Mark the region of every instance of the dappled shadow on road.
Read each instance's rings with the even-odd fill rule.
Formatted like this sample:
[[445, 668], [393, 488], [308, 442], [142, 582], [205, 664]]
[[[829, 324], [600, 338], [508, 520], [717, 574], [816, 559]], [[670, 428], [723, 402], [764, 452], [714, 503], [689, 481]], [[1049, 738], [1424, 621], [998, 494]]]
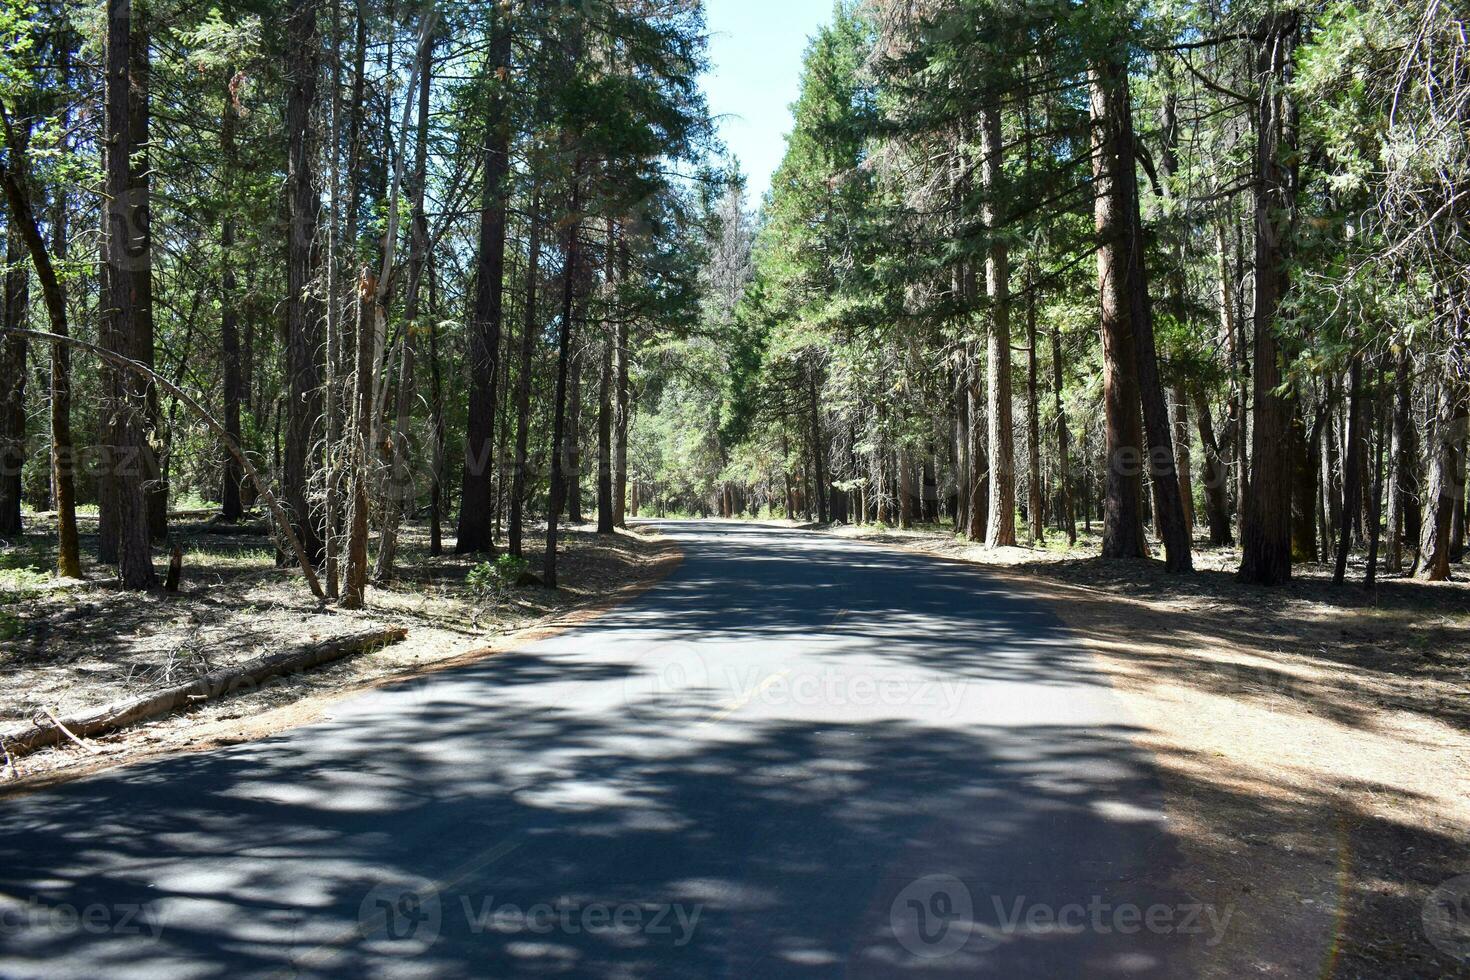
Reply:
[[[565, 670], [524, 655], [506, 664], [512, 676], [465, 682], [405, 713], [394, 703], [311, 730], [314, 737], [147, 766], [123, 780], [78, 785], [0, 819], [7, 844], [4, 891], [58, 905], [147, 906], [164, 926], [159, 937], [86, 936], [35, 930], [10, 936], [9, 963], [37, 967], [62, 954], [85, 975], [148, 969], [183, 958], [236, 974], [290, 968], [369, 976], [395, 969], [430, 975], [534, 975], [573, 969], [581, 975], [741, 976], [829, 972], [840, 962], [859, 975], [888, 975], [907, 966], [929, 974], [1034, 973], [1043, 965], [1069, 961], [1088, 974], [1167, 975], [1201, 937], [999, 929], [1013, 906], [1175, 902], [1158, 875], [1169, 866], [1146, 785], [1147, 775], [1119, 732], [946, 730], [880, 723], [835, 730], [788, 723], [707, 729], [670, 740], [667, 731], [689, 723], [681, 709], [651, 720], [514, 703], [504, 687]], [[922, 958], [896, 940], [894, 902], [911, 882], [937, 872], [961, 877], [981, 930], [940, 963]], [[386, 885], [438, 905], [438, 941], [361, 934], [359, 912], [374, 890]], [[486, 920], [484, 910], [541, 903], [583, 910], [595, 905], [649, 910], [642, 929], [553, 927], [543, 934], [523, 922]], [[649, 926], [653, 910], [675, 906], [664, 933]], [[576, 683], [605, 684], [619, 679], [591, 669]]]
[[[1252, 914], [1251, 895], [1227, 896], [1207, 912], [1171, 881], [1180, 862], [1176, 834], [1165, 824], [1154, 767], [1102, 680], [1046, 612], [970, 570], [852, 547], [805, 550], [788, 535], [734, 529], [700, 545], [671, 579], [588, 629], [430, 679], [402, 684], [341, 705], [335, 718], [256, 745], [151, 764], [13, 803], [0, 818], [0, 892], [21, 903], [103, 909], [98, 930], [64, 929], [46, 917], [4, 935], [3, 971], [55, 975], [253, 974], [370, 976], [1183, 976], [1250, 963], [1290, 974], [1315, 972], [1336, 947], [1335, 863], [1305, 864], [1301, 883], [1326, 903], [1302, 906], [1277, 948], [1240, 950], [1235, 922]], [[1197, 792], [1240, 801], [1255, 788], [1210, 778], [1206, 760], [1190, 760]], [[159, 932], [123, 933], [118, 909], [144, 906]], [[797, 671], [783, 674], [783, 643], [801, 646]], [[1305, 794], [1288, 805], [1306, 811], [1337, 805]], [[1163, 907], [1151, 924], [1118, 912]]]

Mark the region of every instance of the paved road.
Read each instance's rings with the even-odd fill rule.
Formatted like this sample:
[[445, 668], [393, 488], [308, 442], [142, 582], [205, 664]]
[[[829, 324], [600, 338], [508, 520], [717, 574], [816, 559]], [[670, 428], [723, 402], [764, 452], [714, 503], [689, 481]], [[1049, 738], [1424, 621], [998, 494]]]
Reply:
[[1181, 976], [1209, 952], [1218, 922], [1164, 884], [1176, 858], [1148, 762], [1130, 743], [1127, 714], [1051, 614], [968, 568], [819, 535], [747, 525], [695, 521], [665, 525], [688, 558], [657, 588], [586, 627], [482, 663], [344, 702], [329, 719], [256, 744], [142, 765], [2, 805], [0, 824], [0, 975], [50, 977], [342, 976], [375, 977]]

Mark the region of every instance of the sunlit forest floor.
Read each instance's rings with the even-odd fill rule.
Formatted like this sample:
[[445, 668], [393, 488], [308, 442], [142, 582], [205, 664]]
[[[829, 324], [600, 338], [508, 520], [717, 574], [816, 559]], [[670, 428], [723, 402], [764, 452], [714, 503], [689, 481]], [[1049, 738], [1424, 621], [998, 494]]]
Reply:
[[[57, 581], [48, 573], [54, 559], [54, 535], [42, 515], [27, 515], [29, 535], [0, 549], [0, 733], [22, 729], [49, 712], [61, 717], [151, 692], [278, 652], [283, 646], [330, 640], [378, 625], [405, 626], [408, 639], [377, 650], [249, 686], [241, 692], [76, 745], [72, 741], [17, 759], [0, 756], [0, 795], [159, 753], [195, 750], [257, 738], [317, 717], [336, 697], [487, 654], [575, 622], [585, 611], [660, 577], [678, 555], [672, 545], [648, 534], [595, 535], [590, 527], [564, 531], [558, 591], [535, 586], [476, 589], [465, 580], [483, 558], [429, 554], [427, 526], [414, 523], [404, 527], [397, 580], [369, 590], [365, 611], [320, 610], [298, 572], [276, 568], [274, 548], [259, 518], [234, 526], [211, 522], [203, 512], [177, 515], [171, 529], [185, 556], [180, 593], [124, 593], [110, 586], [104, 569], [89, 563], [87, 582]], [[95, 558], [95, 513], [82, 517], [84, 561]], [[544, 528], [532, 527], [530, 548], [539, 549]]]
[[[1136, 740], [1158, 759], [1172, 825], [1188, 852], [1181, 887], [1202, 900], [1239, 909], [1238, 950], [1219, 961], [1233, 965], [1295, 962], [1325, 976], [1334, 965], [1344, 975], [1433, 975], [1437, 970], [1420, 959], [1421, 912], [1432, 889], [1470, 868], [1470, 584], [1470, 567], [1456, 566], [1457, 583], [1428, 584], [1396, 576], [1382, 578], [1373, 595], [1361, 589], [1363, 558], [1354, 560], [1346, 587], [1335, 588], [1326, 565], [1297, 566], [1293, 584], [1272, 591], [1235, 582], [1240, 553], [1197, 542], [1196, 574], [1181, 577], [1165, 574], [1162, 562], [1103, 562], [1095, 536], [1083, 536], [1070, 552], [1055, 531], [1049, 547], [990, 550], [955, 538], [950, 527], [898, 529], [840, 527], [834, 534], [986, 565], [1014, 588], [1042, 599], [1094, 650], [1138, 724]], [[1301, 948], [1305, 936], [1333, 936], [1331, 944]]]

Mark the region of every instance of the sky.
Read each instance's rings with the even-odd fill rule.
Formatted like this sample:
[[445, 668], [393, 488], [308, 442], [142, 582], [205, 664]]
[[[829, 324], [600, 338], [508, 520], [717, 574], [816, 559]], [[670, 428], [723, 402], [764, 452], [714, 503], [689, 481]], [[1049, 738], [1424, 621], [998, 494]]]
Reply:
[[798, 97], [801, 61], [809, 39], [819, 26], [831, 20], [834, 0], [706, 0], [711, 68], [703, 80], [711, 111], [719, 127], [720, 135], [748, 177], [748, 206], [758, 206], [784, 153], [784, 138], [791, 128], [790, 104]]

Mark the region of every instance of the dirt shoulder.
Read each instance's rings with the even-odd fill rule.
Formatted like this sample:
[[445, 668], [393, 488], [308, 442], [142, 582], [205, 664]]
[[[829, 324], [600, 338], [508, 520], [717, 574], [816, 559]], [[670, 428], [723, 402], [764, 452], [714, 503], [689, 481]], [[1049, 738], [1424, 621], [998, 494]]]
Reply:
[[360, 691], [482, 659], [579, 624], [643, 591], [669, 573], [682, 557], [675, 544], [648, 531], [602, 536], [577, 527], [565, 531], [557, 591], [529, 585], [484, 596], [465, 581], [480, 559], [449, 555], [430, 558], [422, 528], [406, 528], [398, 581], [369, 591], [368, 607], [360, 612], [320, 611], [297, 576], [277, 569], [265, 538], [197, 526], [178, 529], [186, 548], [185, 585], [179, 595], [125, 593], [103, 584], [56, 582], [25, 574], [0, 574], [0, 731], [26, 723], [46, 708], [60, 716], [145, 693], [268, 654], [288, 643], [330, 639], [377, 625], [406, 627], [405, 641], [306, 672], [276, 678], [258, 687], [77, 745], [69, 742], [9, 762], [0, 756], [0, 796], [29, 792], [98, 771], [168, 754], [203, 750], [258, 739], [319, 718], [337, 701]]
[[[1177, 885], [1200, 901], [1235, 910], [1228, 946], [1210, 957], [1209, 976], [1470, 976], [1470, 920], [1451, 936], [1428, 937], [1423, 914], [1436, 887], [1470, 871], [1470, 587], [1388, 578], [1371, 597], [1355, 584], [1334, 589], [1327, 568], [1304, 566], [1290, 586], [1273, 590], [1244, 586], [1233, 580], [1239, 554], [1226, 549], [1200, 551], [1194, 576], [1167, 576], [1160, 562], [1104, 562], [1087, 549], [1066, 553], [1018, 548], [990, 552], [941, 532], [841, 528], [832, 534], [984, 565], [1016, 590], [1045, 602], [1087, 644], [1136, 721], [1136, 741], [1156, 758], [1173, 828], [1187, 857]], [[1468, 878], [1459, 899], [1470, 904]]]

